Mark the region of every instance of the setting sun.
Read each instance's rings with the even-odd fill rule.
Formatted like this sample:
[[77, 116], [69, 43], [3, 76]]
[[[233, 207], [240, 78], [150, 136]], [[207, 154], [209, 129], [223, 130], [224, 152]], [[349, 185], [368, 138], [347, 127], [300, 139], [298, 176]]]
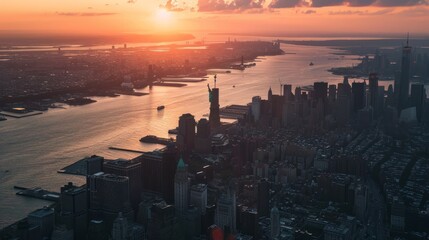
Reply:
[[161, 8], [157, 10], [155, 15], [155, 19], [157, 23], [167, 25], [171, 23], [172, 17], [172, 13], [163, 8]]

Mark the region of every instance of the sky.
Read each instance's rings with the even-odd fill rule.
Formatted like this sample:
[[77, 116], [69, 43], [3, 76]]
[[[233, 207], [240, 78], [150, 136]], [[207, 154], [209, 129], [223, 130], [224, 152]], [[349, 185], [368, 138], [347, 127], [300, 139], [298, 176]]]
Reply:
[[275, 36], [377, 36], [404, 35], [408, 32], [415, 36], [429, 36], [429, 0], [36, 0], [1, 0], [0, 5], [0, 31], [17, 33], [84, 34], [106, 35], [130, 33], [144, 34], [163, 33], [210, 33], [251, 34]]

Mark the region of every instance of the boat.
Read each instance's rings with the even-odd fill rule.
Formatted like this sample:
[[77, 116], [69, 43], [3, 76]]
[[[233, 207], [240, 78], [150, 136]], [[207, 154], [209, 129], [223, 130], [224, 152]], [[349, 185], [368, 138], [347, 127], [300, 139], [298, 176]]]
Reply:
[[1, 115], [0, 116], [0, 121], [8, 120], [7, 119], [5, 116]]
[[245, 68], [244, 65], [231, 65], [230, 67], [231, 69], [240, 70], [242, 71], [246, 69]]
[[163, 105], [159, 106], [157, 108], [158, 112], [159, 111], [164, 109], [166, 107]]
[[310, 62], [309, 66], [313, 66], [315, 64], [312, 62]]
[[228, 70], [224, 73], [232, 73], [230, 72], [232, 71]]
[[235, 88], [235, 85], [233, 85], [233, 88]]

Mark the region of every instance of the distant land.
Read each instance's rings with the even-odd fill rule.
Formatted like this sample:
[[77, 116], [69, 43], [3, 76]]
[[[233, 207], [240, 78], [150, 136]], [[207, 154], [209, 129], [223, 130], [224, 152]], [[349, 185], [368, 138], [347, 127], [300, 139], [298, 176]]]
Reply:
[[[406, 38], [396, 38], [394, 39], [364, 39], [360, 40], [352, 39], [348, 40], [344, 39], [338, 40], [280, 40], [281, 43], [297, 45], [314, 46], [320, 46], [329, 47], [337, 49], [346, 50], [348, 54], [357, 55], [361, 56], [374, 54], [378, 49], [399, 49], [406, 44]], [[419, 39], [421, 38], [414, 39], [410, 37], [409, 44], [414, 48], [429, 48], [429, 38]]]
[[184, 34], [180, 33], [176, 34], [134, 34], [112, 35], [70, 35], [36, 34], [16, 33], [0, 32], [0, 48], [7, 48], [19, 45], [66, 45], [75, 44], [92, 46], [90, 45], [111, 44], [138, 43], [151, 42], [166, 42], [183, 41], [195, 39], [195, 37], [191, 34]]

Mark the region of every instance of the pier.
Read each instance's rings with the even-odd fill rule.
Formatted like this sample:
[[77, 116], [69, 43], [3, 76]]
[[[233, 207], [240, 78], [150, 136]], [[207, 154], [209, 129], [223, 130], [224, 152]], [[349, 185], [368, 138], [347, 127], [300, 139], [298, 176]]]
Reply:
[[200, 82], [208, 80], [205, 78], [185, 78], [169, 77], [165, 77], [161, 79], [162, 82], [166, 82], [181, 83], [185, 82], [190, 83]]
[[159, 86], [172, 87], [182, 87], [187, 86], [187, 84], [179, 83], [175, 83], [169, 82], [171, 83], [165, 82], [155, 82], [151, 85], [155, 86]]
[[109, 147], [110, 150], [124, 151], [126, 152], [141, 153], [141, 154], [146, 153], [146, 152], [138, 150], [127, 149], [123, 148], [115, 147]]
[[60, 197], [60, 193], [48, 191], [39, 187], [33, 188], [27, 188], [18, 186], [14, 186], [15, 189], [20, 190], [15, 194], [17, 195], [29, 197], [43, 200], [56, 202], [59, 201]]
[[167, 145], [172, 142], [174, 142], [174, 139], [172, 138], [163, 138], [152, 135], [148, 135], [146, 136], [141, 138], [139, 142], [148, 143], [158, 144]]
[[221, 118], [230, 119], [244, 119], [247, 114], [248, 114], [249, 110], [249, 106], [243, 105], [230, 105], [220, 109], [220, 116]]

